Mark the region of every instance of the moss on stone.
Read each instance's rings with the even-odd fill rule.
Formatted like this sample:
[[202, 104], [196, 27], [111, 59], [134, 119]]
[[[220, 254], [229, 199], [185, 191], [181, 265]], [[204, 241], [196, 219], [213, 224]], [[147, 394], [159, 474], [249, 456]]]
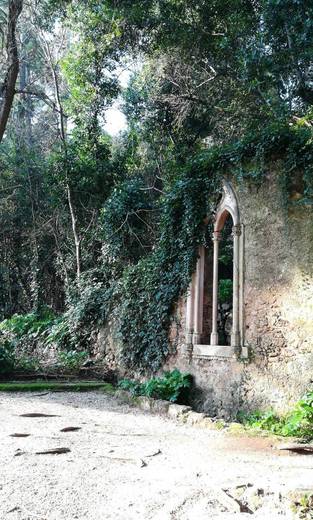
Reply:
[[0, 383], [0, 392], [18, 392], [51, 391], [80, 391], [101, 390], [107, 393], [113, 394], [115, 391], [114, 387], [110, 383], [82, 381], [69, 383], [67, 382], [55, 382], [37, 381], [35, 382], [20, 382]]

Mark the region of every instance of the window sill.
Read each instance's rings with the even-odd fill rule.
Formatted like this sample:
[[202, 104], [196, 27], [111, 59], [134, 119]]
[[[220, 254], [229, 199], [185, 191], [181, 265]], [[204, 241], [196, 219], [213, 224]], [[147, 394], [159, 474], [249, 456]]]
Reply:
[[192, 357], [197, 358], [212, 358], [212, 359], [216, 358], [237, 359], [240, 353], [240, 347], [225, 346], [221, 346], [205, 345], [198, 344], [193, 346]]

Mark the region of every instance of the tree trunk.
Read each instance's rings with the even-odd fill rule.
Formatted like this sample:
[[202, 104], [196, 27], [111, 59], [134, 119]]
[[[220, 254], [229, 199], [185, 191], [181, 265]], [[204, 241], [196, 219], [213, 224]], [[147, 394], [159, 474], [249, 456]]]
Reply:
[[70, 213], [71, 217], [72, 227], [75, 245], [76, 263], [76, 273], [77, 279], [78, 285], [80, 281], [81, 269], [81, 241], [78, 234], [77, 229], [77, 221], [72, 201], [72, 195], [71, 190], [69, 184], [67, 184], [67, 196]]
[[81, 239], [79, 235], [77, 224], [77, 219], [72, 197], [72, 192], [69, 180], [67, 164], [67, 146], [66, 123], [66, 119], [62, 104], [57, 67], [53, 61], [49, 45], [46, 41], [46, 50], [53, 78], [54, 85], [56, 106], [57, 106], [59, 119], [59, 133], [66, 159], [66, 188], [67, 198], [71, 220], [75, 246], [76, 268], [76, 280], [79, 287], [81, 272]]
[[7, 57], [7, 72], [3, 83], [0, 90], [0, 143], [1, 143], [7, 124], [10, 113], [13, 103], [15, 92], [15, 87], [19, 71], [19, 61], [16, 37], [16, 27], [18, 18], [21, 13], [23, 5], [23, 0], [9, 0], [9, 9], [7, 27], [7, 41], [6, 45]]

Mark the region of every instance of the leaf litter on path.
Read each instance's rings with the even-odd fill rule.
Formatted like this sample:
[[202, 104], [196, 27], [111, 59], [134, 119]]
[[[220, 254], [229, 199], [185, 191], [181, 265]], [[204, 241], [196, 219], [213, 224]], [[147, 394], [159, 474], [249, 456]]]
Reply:
[[64, 447], [59, 447], [50, 449], [40, 451], [33, 453], [22, 451], [21, 449], [17, 449], [14, 455], [14, 457], [25, 455], [56, 455], [63, 454], [71, 452], [70, 448]]
[[78, 427], [71, 426], [63, 428], [59, 431], [62, 432], [73, 432], [81, 430], [81, 427]]
[[14, 433], [9, 435], [10, 437], [21, 438], [29, 437], [32, 434], [24, 433]]
[[50, 417], [60, 417], [59, 415], [51, 414], [40, 413], [34, 412], [30, 412], [32, 413], [26, 413], [18, 415], [21, 417], [33, 418]]
[[71, 452], [71, 450], [69, 448], [65, 447], [57, 447], [59, 448], [55, 448], [42, 451], [36, 452], [34, 453], [37, 455], [54, 454], [62, 454]]

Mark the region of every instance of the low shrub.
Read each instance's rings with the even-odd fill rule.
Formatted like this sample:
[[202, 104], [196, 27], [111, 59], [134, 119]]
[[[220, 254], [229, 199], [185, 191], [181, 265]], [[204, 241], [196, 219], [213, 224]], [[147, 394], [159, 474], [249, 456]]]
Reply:
[[65, 315], [63, 315], [55, 320], [55, 321], [48, 332], [46, 336], [45, 343], [47, 345], [57, 344], [58, 345], [67, 345], [67, 339], [70, 335], [70, 331], [68, 323], [66, 319]]
[[141, 383], [137, 381], [126, 379], [121, 380], [118, 385], [119, 388], [129, 391], [134, 395], [142, 395], [159, 399], [167, 400], [173, 402], [186, 402], [188, 398], [188, 393], [192, 383], [192, 375], [185, 373], [181, 373], [177, 368], [172, 371], [164, 372], [163, 377], [155, 377], [150, 379], [145, 382]]
[[143, 384], [137, 381], [132, 380], [128, 379], [123, 379], [118, 382], [118, 388], [129, 392], [134, 396], [144, 395]]
[[289, 437], [297, 437], [309, 440], [313, 440], [313, 391], [310, 391], [300, 400], [296, 404], [292, 410], [284, 416], [280, 417], [271, 410], [264, 412], [256, 411], [250, 414], [239, 414], [237, 419], [249, 428], [256, 429], [265, 430], [278, 435]]
[[[74, 325], [64, 318], [64, 315], [60, 317], [56, 317], [49, 309], [43, 309], [41, 313], [31, 313], [23, 315], [15, 315], [0, 322], [0, 374], [7, 374], [15, 369], [22, 371], [38, 371], [41, 367], [41, 355], [38, 360], [35, 353], [38, 352], [38, 347], [46, 350], [51, 347], [58, 347], [58, 362], [55, 368], [71, 370], [78, 370], [88, 357], [88, 352], [83, 348], [82, 333], [78, 339]], [[79, 316], [79, 305], [76, 312]], [[79, 349], [75, 350], [78, 343]], [[79, 330], [79, 326], [75, 327]], [[16, 354], [14, 357], [14, 350]]]
[[274, 433], [279, 433], [281, 426], [281, 418], [271, 410], [264, 412], [257, 410], [250, 414], [239, 413], [237, 419], [248, 428], [264, 430]]
[[23, 315], [16, 314], [11, 317], [0, 322], [0, 374], [10, 374], [15, 369], [26, 371], [37, 371], [39, 368], [39, 362], [32, 354], [38, 344], [43, 345], [47, 335], [51, 329], [56, 319], [50, 308], [45, 308], [37, 313], [34, 312]]
[[35, 313], [31, 313], [23, 315], [14, 314], [11, 318], [3, 320], [0, 324], [0, 331], [9, 334], [13, 335], [17, 340], [25, 335], [31, 336], [35, 338], [49, 329], [52, 325], [54, 323], [55, 317], [52, 312], [48, 309], [44, 309], [41, 314]]
[[313, 391], [306, 394], [302, 399], [298, 401], [294, 408], [290, 413], [286, 415], [281, 431], [283, 435], [290, 436], [305, 437], [303, 438], [313, 439]]

